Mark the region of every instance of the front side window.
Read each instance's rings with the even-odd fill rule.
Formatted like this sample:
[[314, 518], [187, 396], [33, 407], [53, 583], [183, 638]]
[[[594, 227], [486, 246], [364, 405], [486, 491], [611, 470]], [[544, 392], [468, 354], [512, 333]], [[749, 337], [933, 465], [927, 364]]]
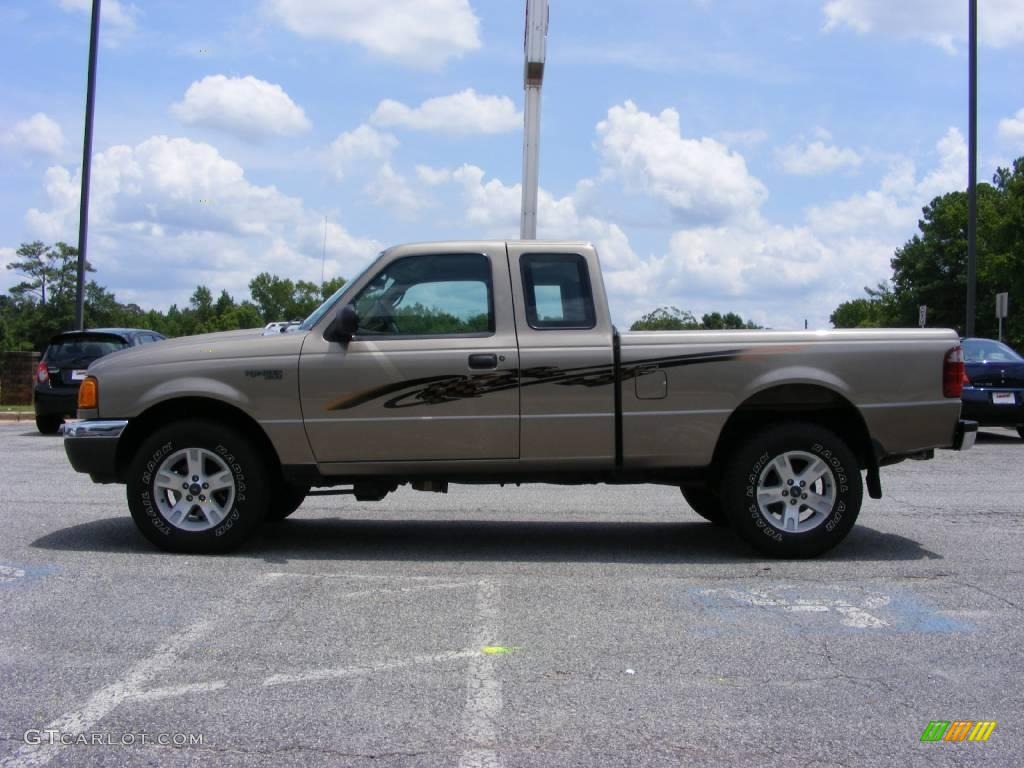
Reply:
[[590, 329], [596, 325], [592, 292], [586, 260], [581, 256], [576, 254], [529, 254], [521, 257], [520, 263], [526, 303], [526, 314], [529, 325], [536, 329]]
[[493, 292], [490, 260], [485, 256], [476, 254], [414, 256], [396, 260], [383, 269], [362, 290], [353, 302], [359, 318], [359, 336], [485, 334], [494, 332]]

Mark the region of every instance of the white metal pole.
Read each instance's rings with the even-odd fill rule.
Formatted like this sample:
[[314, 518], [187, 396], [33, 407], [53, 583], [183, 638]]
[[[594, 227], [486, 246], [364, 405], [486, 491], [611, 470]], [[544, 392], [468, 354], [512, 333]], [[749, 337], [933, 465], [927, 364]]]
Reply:
[[520, 237], [524, 240], [536, 239], [539, 179], [539, 150], [541, 93], [546, 55], [546, 40], [548, 25], [548, 0], [526, 0], [526, 22], [524, 40], [524, 89], [525, 93], [521, 219]]
[[536, 239], [539, 178], [539, 143], [540, 121], [540, 101], [541, 89], [540, 85], [527, 85], [525, 89], [525, 101], [523, 171], [520, 238], [524, 240]]

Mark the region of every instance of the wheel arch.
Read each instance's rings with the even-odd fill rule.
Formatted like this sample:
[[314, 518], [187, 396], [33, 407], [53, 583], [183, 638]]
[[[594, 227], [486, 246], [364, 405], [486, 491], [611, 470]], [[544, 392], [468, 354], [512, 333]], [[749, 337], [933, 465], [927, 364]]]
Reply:
[[130, 419], [118, 442], [116, 460], [116, 470], [119, 482], [124, 482], [127, 469], [143, 441], [157, 429], [165, 425], [188, 418], [196, 418], [216, 422], [236, 429], [248, 437], [256, 448], [278, 471], [281, 465], [280, 458], [268, 435], [251, 416], [232, 404], [209, 397], [189, 396], [165, 400], [151, 406], [137, 416]]
[[869, 470], [869, 489], [878, 469], [876, 450], [862, 414], [843, 394], [822, 384], [786, 383], [769, 386], [751, 395], [732, 413], [719, 434], [712, 460], [712, 470], [719, 474], [728, 459], [731, 449], [753, 430], [761, 429], [772, 424], [790, 421], [799, 421], [815, 424], [831, 431], [844, 440], [856, 457], [861, 469]]

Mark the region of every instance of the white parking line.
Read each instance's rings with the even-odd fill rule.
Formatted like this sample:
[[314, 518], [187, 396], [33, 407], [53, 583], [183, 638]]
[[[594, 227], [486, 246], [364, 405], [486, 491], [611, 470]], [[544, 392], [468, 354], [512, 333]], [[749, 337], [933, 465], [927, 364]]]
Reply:
[[[122, 702], [140, 695], [144, 684], [158, 674], [174, 665], [180, 655], [208, 633], [213, 625], [210, 620], [202, 620], [193, 624], [161, 646], [150, 656], [135, 664], [123, 678], [102, 688], [92, 695], [83, 707], [64, 714], [47, 725], [44, 730], [56, 731], [62, 734], [79, 734], [87, 732]], [[1, 768], [37, 768], [50, 762], [62, 746], [59, 742], [53, 743], [45, 742], [39, 745], [25, 744], [0, 763]]]
[[[466, 741], [474, 746], [462, 752], [458, 768], [501, 768], [503, 762], [494, 747], [497, 739], [497, 726], [503, 705], [501, 682], [495, 673], [496, 656], [485, 654], [478, 651], [470, 660], [466, 675], [466, 701], [463, 716], [463, 731]], [[480, 581], [477, 596], [478, 629], [475, 640], [478, 649], [492, 645], [499, 641], [499, 588], [493, 581]]]
[[454, 651], [431, 655], [416, 656], [371, 664], [329, 669], [318, 669], [292, 674], [277, 674], [269, 676], [261, 683], [264, 687], [365, 675], [423, 664], [427, 664], [469, 658], [482, 655], [479, 649], [472, 650]]
[[[699, 592], [704, 595], [722, 594], [739, 603], [755, 607], [774, 608], [787, 612], [805, 612], [826, 613], [834, 611], [841, 617], [840, 622], [845, 626], [863, 629], [879, 629], [890, 626], [888, 621], [872, 613], [869, 609], [877, 609], [889, 605], [892, 599], [888, 596], [879, 594], [870, 594], [864, 597], [858, 606], [845, 599], [809, 598], [798, 598], [790, 600], [777, 594], [773, 595], [763, 589], [738, 590], [734, 589], [706, 589]], [[779, 586], [772, 591], [785, 591], [795, 589], [789, 586]]]
[[210, 681], [207, 682], [153, 689], [137, 693], [131, 697], [133, 701], [153, 701], [180, 696], [215, 691], [227, 687], [226, 681]]
[[22, 569], [9, 566], [0, 565], [0, 583], [14, 582], [25, 577], [25, 571]]

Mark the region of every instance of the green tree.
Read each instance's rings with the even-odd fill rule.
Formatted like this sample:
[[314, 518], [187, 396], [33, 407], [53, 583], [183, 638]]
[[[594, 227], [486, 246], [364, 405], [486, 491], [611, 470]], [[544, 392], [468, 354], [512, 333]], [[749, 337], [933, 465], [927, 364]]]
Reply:
[[249, 284], [250, 294], [261, 314], [264, 322], [272, 322], [293, 319], [287, 315], [292, 305], [295, 286], [290, 279], [282, 278], [263, 272], [251, 280]]
[[[842, 303], [831, 316], [835, 327], [896, 326], [917, 326], [919, 305], [928, 306], [928, 325], [934, 327], [952, 327], [963, 333], [966, 319], [967, 197], [966, 192], [954, 191], [934, 199], [923, 209], [918, 233], [896, 251], [891, 261], [892, 273], [891, 289], [884, 283], [876, 289], [866, 289], [869, 297]], [[976, 335], [995, 337], [998, 324], [994, 314], [995, 295], [1000, 292], [1010, 292], [1011, 312], [1004, 330], [1006, 338], [1015, 346], [1024, 345], [1024, 312], [1012, 312], [1012, 306], [1024, 307], [1024, 158], [1018, 158], [1011, 167], [997, 169], [991, 184], [978, 184], [977, 276]]]
[[700, 325], [692, 313], [673, 306], [662, 306], [644, 315], [630, 326], [630, 330], [635, 331], [693, 330], [699, 329]]
[[705, 313], [699, 322], [691, 312], [672, 306], [663, 306], [649, 312], [631, 325], [630, 330], [635, 331], [696, 330], [757, 329], [762, 327], [752, 322], [744, 321], [740, 315], [730, 312], [724, 314], [717, 312]]

